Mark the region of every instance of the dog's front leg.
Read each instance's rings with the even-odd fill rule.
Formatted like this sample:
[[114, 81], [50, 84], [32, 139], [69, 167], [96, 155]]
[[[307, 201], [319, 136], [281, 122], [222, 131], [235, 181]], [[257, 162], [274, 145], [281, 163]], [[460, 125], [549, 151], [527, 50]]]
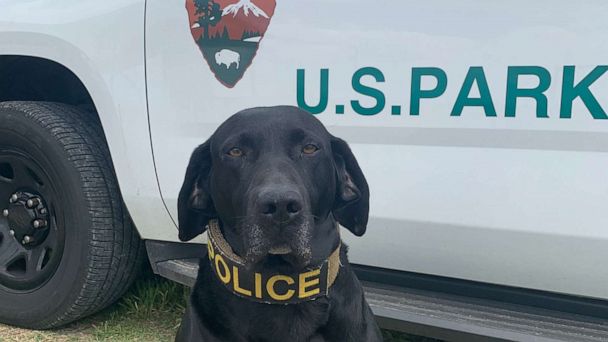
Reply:
[[364, 328], [364, 334], [366, 337], [365, 342], [382, 342], [383, 340], [382, 334], [375, 320], [375, 317], [369, 306], [365, 300], [363, 300], [364, 304], [364, 323], [365, 321]]
[[225, 342], [215, 337], [202, 325], [202, 321], [191, 305], [188, 305], [185, 312], [179, 329], [174, 342]]

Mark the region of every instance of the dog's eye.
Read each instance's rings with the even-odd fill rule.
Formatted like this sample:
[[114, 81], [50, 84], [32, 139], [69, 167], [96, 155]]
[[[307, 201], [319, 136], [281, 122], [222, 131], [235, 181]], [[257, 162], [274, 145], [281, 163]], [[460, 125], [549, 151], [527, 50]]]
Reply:
[[235, 147], [235, 148], [230, 149], [228, 153], [231, 157], [239, 157], [243, 156], [244, 153], [243, 152], [241, 149]]
[[316, 146], [312, 144], [307, 144], [302, 148], [302, 152], [305, 154], [312, 154], [316, 152], [319, 148]]

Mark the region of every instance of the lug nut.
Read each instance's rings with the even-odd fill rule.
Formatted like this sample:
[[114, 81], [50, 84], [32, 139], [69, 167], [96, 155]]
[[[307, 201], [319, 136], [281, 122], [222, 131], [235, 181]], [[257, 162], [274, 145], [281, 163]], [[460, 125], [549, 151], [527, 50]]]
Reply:
[[33, 238], [27, 235], [25, 235], [22, 242], [24, 243], [22, 244], [27, 244], [33, 241]]
[[47, 214], [47, 209], [45, 208], [41, 208], [40, 210], [40, 214], [45, 215]]
[[37, 206], [40, 202], [38, 198], [33, 197], [33, 198], [28, 199], [26, 202], [26, 206], [30, 209], [31, 209]]
[[3, 211], [3, 215], [4, 217], [8, 217], [9, 213], [9, 210], [8, 209], [4, 209]]
[[15, 231], [11, 229], [10, 231], [9, 229], [9, 233], [12, 237], [13, 236], [15, 235]]
[[12, 194], [9, 201], [12, 203], [16, 202], [18, 199], [18, 195], [16, 194]]
[[41, 219], [38, 219], [33, 221], [33, 227], [36, 228], [41, 228], [46, 226], [46, 221]]

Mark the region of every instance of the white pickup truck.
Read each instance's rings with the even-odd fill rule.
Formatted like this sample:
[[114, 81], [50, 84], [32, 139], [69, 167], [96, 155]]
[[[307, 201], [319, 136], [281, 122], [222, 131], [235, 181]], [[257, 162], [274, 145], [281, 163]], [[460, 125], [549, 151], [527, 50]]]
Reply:
[[185, 284], [192, 284], [205, 240], [178, 243], [176, 223], [176, 201], [190, 153], [226, 118], [242, 108], [293, 103], [313, 113], [335, 134], [350, 142], [372, 189], [369, 231], [362, 239], [343, 232], [373, 310], [383, 326], [446, 339], [575, 340], [604, 341], [608, 340], [608, 111], [608, 2], [599, 0], [575, 1], [325, 0], [0, 0], [0, 313], [0, 322], [34, 328], [54, 328], [95, 312], [118, 299], [132, 281], [142, 260], [149, 260], [155, 272]]

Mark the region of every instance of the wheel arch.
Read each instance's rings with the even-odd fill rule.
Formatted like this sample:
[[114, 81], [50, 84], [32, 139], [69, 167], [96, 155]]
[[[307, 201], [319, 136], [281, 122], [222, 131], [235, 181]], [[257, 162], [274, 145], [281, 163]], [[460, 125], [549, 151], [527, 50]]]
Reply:
[[88, 90], [78, 76], [64, 65], [52, 60], [40, 57], [21, 55], [0, 55], [0, 102], [11, 101], [39, 101], [56, 102], [68, 104], [83, 108], [99, 119], [99, 114]]
[[[53, 34], [30, 31], [2, 31], [0, 24], [0, 83], [7, 82], [0, 89], [0, 101], [15, 100], [25, 100], [34, 101], [43, 99], [75, 105], [95, 115], [100, 122], [111, 154], [112, 164], [121, 189], [123, 199], [141, 237], [145, 239], [168, 240], [177, 241], [177, 231], [162, 200], [157, 181], [149, 132], [143, 47], [140, 52], [116, 56], [104, 50], [104, 54], [95, 54], [101, 50], [92, 47], [89, 42]], [[23, 77], [10, 68], [13, 63], [42, 67], [48, 67], [62, 75], [62, 80], [53, 80], [53, 86], [39, 87], [38, 93], [26, 95], [10, 88], [10, 75]], [[21, 84], [31, 84], [44, 77], [37, 76], [20, 80]], [[133, 47], [133, 41], [122, 42], [118, 45], [131, 44], [129, 48]], [[64, 91], [58, 93], [54, 87]], [[47, 69], [46, 74], [53, 73]]]
[[[91, 118], [99, 123], [102, 128], [102, 136], [106, 145], [109, 146], [106, 134], [107, 129], [103, 124], [92, 96], [82, 80], [68, 67], [56, 61], [47, 58], [29, 55], [0, 55], [0, 102], [15, 101], [54, 102], [71, 105], [79, 108]], [[110, 163], [116, 174], [116, 168], [110, 152]]]
[[[8, 53], [0, 55], [0, 102], [11, 101], [38, 101], [55, 102], [73, 105], [85, 110], [101, 122], [104, 137], [114, 159], [114, 153], [120, 150], [120, 140], [113, 137], [111, 132], [123, 133], [121, 127], [116, 125], [117, 116], [109, 89], [103, 85], [102, 78], [96, 76], [92, 70], [74, 57], [69, 58], [60, 58], [64, 56], [72, 56], [83, 55], [77, 49], [69, 44], [58, 39], [46, 36], [49, 41], [57, 40], [59, 49], [66, 49], [59, 55], [55, 56], [51, 53], [45, 53], [43, 48], [39, 53], [30, 53], [25, 51], [21, 53]], [[39, 40], [45, 37], [37, 37], [34, 41]], [[117, 173], [116, 165], [113, 165]]]
[[[68, 104], [84, 110], [90, 117], [99, 122], [102, 129], [102, 136], [110, 151], [110, 162], [120, 183], [119, 173], [122, 165], [116, 165], [115, 159], [120, 159], [124, 157], [115, 158], [115, 154], [119, 154], [124, 151], [123, 140], [119, 138], [123, 131], [118, 121], [119, 117], [112, 109], [114, 105], [108, 89], [100, 89], [101, 85], [90, 79], [95, 76], [81, 77], [71, 69], [82, 69], [82, 66], [71, 67], [59, 61], [41, 55], [31, 54], [2, 54], [0, 58], [0, 102], [15, 101], [30, 101], [53, 102]], [[123, 179], [131, 176], [123, 171], [121, 175]], [[114, 132], [114, 138], [110, 132]], [[125, 164], [121, 169], [125, 170]]]

